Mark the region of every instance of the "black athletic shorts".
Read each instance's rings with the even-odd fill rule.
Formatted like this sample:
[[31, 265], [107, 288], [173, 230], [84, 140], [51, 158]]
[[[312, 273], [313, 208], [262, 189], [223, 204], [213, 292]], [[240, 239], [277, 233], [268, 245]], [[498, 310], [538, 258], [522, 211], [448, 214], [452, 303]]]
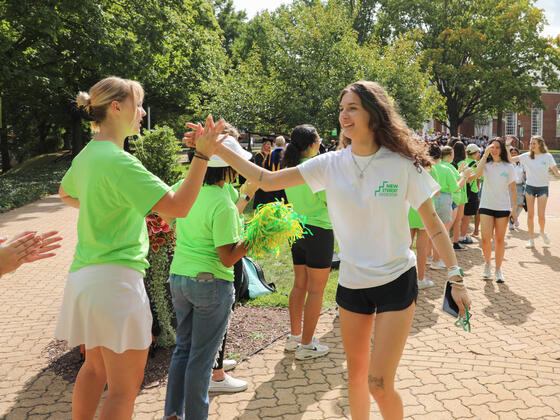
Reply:
[[473, 194], [468, 194], [468, 202], [465, 204], [464, 213], [465, 216], [471, 216], [476, 215], [477, 212], [479, 207], [479, 201], [478, 194], [476, 193], [471, 193]]
[[313, 235], [307, 234], [293, 243], [291, 250], [293, 263], [295, 265], [305, 265], [311, 268], [330, 268], [332, 262], [334, 247], [334, 235], [332, 229], [324, 229], [316, 226], [306, 225]]
[[374, 313], [378, 313], [404, 310], [417, 300], [418, 293], [417, 276], [416, 267], [412, 267], [395, 280], [381, 286], [362, 289], [351, 289], [338, 285], [336, 296], [336, 302], [342, 308], [351, 312], [370, 315]]
[[512, 214], [511, 213], [510, 211], [497, 210], [493, 210], [485, 208], [480, 208], [479, 211], [480, 214], [483, 214], [491, 216], [495, 218], [503, 218], [508, 217]]

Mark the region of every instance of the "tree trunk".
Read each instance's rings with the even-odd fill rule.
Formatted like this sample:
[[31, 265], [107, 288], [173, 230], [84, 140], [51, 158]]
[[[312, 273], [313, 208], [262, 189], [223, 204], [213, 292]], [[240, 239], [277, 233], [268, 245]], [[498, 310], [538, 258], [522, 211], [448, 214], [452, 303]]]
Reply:
[[2, 163], [2, 172], [6, 172], [11, 168], [9, 154], [8, 142], [7, 129], [3, 126], [0, 130], [0, 151]]
[[503, 111], [499, 111], [497, 114], [497, 137], [502, 137], [503, 135], [503, 123], [502, 125], [503, 117]]
[[72, 157], [76, 156], [82, 149], [84, 145], [82, 129], [80, 116], [73, 113], [71, 117], [72, 121], [71, 123], [72, 141]]
[[41, 154], [48, 153], [46, 141], [48, 131], [48, 127], [46, 122], [41, 122], [38, 126], [39, 141], [39, 145], [38, 150], [40, 155]]
[[449, 117], [449, 125], [450, 135], [455, 137], [458, 136], [458, 132], [459, 122], [457, 118], [453, 118]]
[[71, 150], [72, 146], [72, 131], [70, 130], [66, 130], [63, 137], [64, 141], [63, 149], [66, 150]]
[[0, 95], [0, 150], [2, 165], [2, 172], [7, 172], [11, 168], [9, 154], [7, 125], [5, 115], [6, 115], [5, 108], [2, 104], [2, 98]]

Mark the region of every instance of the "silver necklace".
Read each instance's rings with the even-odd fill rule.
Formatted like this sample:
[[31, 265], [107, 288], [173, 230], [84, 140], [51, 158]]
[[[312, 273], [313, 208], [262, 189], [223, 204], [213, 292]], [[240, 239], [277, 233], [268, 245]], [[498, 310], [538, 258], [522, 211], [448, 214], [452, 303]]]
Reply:
[[353, 162], [360, 173], [359, 174], [359, 178], [362, 179], [363, 179], [364, 175], [365, 172], [371, 163], [375, 156], [375, 154], [373, 154], [371, 158], [369, 160], [366, 165], [362, 170], [355, 159], [353, 152], [351, 155]]

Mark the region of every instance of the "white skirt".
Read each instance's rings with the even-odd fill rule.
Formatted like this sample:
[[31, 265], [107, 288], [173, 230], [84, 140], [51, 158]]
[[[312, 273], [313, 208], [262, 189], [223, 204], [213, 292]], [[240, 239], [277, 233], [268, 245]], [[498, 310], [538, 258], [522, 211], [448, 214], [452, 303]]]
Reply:
[[95, 265], [85, 267], [69, 274], [64, 293], [62, 305], [55, 333], [57, 339], [66, 340], [71, 347], [84, 344], [87, 350], [101, 345], [117, 353], [121, 353], [127, 350], [142, 350], [148, 348], [151, 343], [152, 316], [147, 295], [144, 286], [142, 273], [127, 267], [118, 265]]

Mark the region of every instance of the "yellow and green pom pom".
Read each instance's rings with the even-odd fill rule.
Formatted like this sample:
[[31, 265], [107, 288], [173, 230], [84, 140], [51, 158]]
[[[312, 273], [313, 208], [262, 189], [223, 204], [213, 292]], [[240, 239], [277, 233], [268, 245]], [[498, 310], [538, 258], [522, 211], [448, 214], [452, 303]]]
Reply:
[[286, 204], [280, 201], [276, 201], [270, 203], [259, 205], [256, 210], [254, 216], [245, 227], [244, 238], [249, 246], [249, 253], [254, 259], [259, 259], [270, 253], [274, 252], [278, 255], [280, 246], [286, 241], [291, 245], [296, 240], [302, 237], [308, 231], [305, 227], [305, 216], [297, 214], [290, 203]]

